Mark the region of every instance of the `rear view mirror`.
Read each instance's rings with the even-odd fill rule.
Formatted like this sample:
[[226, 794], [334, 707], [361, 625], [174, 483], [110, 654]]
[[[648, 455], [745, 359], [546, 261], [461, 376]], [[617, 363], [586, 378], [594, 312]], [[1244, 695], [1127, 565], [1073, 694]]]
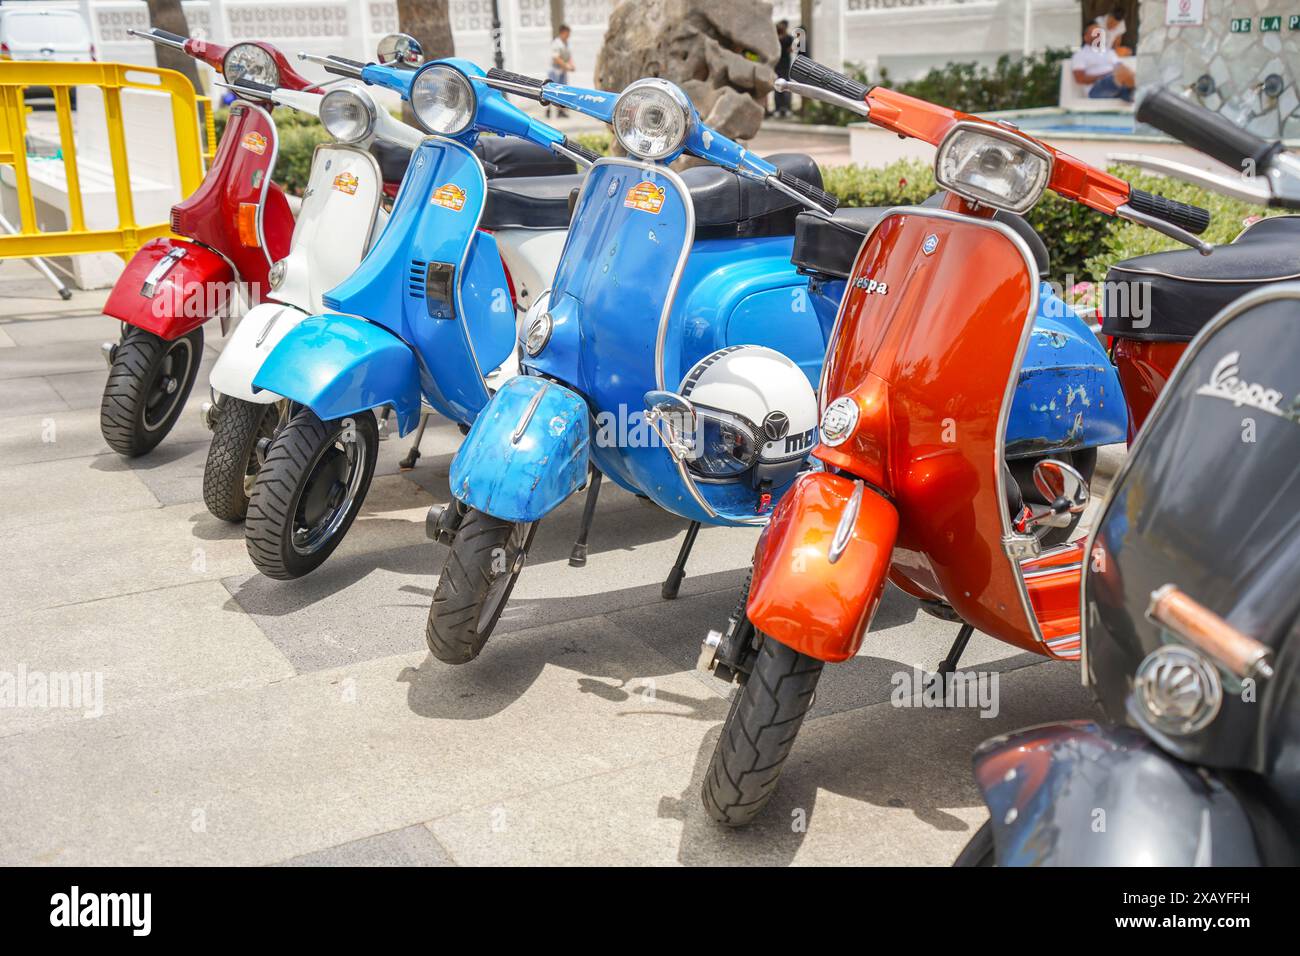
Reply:
[[401, 67], [416, 68], [424, 62], [424, 56], [421, 44], [412, 36], [400, 33], [387, 35], [379, 41], [377, 48], [377, 62], [382, 65], [393, 65]]
[[1086, 481], [1080, 473], [1072, 467], [1054, 459], [1046, 459], [1037, 463], [1033, 470], [1033, 479], [1037, 489], [1049, 503], [1054, 511], [1073, 515], [1081, 513], [1085, 510], [1089, 500], [1089, 489]]

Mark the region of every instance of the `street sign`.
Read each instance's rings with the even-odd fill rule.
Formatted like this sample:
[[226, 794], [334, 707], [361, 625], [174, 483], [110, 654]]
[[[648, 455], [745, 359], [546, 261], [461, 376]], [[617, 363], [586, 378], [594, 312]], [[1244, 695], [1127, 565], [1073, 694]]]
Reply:
[[1259, 20], [1260, 33], [1275, 32], [1280, 32], [1282, 28], [1282, 19], [1280, 15], [1278, 16], [1262, 16]]
[[1230, 33], [1235, 34], [1241, 34], [1250, 33], [1252, 21], [1250, 17], [1244, 17], [1242, 18], [1232, 18], [1230, 21]]

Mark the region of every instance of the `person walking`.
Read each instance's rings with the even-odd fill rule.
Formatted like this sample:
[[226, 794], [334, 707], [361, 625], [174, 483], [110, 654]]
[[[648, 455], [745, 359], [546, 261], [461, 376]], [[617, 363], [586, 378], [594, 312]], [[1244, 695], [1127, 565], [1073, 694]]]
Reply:
[[[561, 24], [552, 42], [550, 49], [550, 61], [547, 76], [550, 81], [567, 85], [569, 73], [575, 69], [570, 48], [568, 42], [571, 35], [571, 28], [566, 24]], [[567, 111], [562, 108], [557, 108], [557, 117], [562, 118], [568, 117]], [[545, 112], [547, 118], [551, 117], [551, 107], [547, 105]]]

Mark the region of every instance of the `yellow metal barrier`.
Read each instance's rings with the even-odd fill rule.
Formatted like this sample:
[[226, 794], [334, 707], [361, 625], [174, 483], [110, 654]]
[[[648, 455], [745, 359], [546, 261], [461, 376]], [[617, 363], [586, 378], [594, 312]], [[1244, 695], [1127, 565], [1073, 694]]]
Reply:
[[204, 136], [204, 158], [205, 168], [210, 166], [215, 156], [217, 142], [214, 107], [211, 97], [197, 95], [196, 100], [202, 107], [202, 117]]
[[[133, 65], [89, 62], [71, 63], [0, 61], [0, 163], [13, 166], [20, 216], [17, 234], [0, 236], [0, 259], [60, 256], [105, 252], [129, 258], [138, 247], [153, 239], [170, 234], [170, 223], [136, 224], [123, 123], [121, 94], [124, 89], [170, 93], [178, 155], [182, 196], [189, 196], [202, 181], [204, 165], [196, 119], [196, 94], [186, 77], [175, 71]], [[26, 155], [26, 110], [22, 89], [31, 86], [52, 88], [68, 189], [69, 229], [61, 231], [39, 232]], [[73, 132], [70, 89], [78, 85], [102, 89], [110, 157], [115, 188], [118, 224], [116, 229], [90, 229], [86, 226]]]

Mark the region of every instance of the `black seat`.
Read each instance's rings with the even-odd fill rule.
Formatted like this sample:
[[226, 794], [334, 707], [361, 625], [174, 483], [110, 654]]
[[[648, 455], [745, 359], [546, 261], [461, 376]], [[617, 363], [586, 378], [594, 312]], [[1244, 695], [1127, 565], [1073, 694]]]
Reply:
[[400, 183], [404, 176], [412, 155], [412, 150], [394, 143], [376, 140], [370, 145], [370, 152], [378, 162], [383, 180], [385, 184]]
[[572, 161], [556, 155], [551, 149], [518, 137], [481, 136], [473, 149], [483, 163], [488, 178], [534, 177], [572, 175], [577, 172], [577, 165]]
[[[803, 213], [797, 219], [793, 263], [802, 270], [840, 278], [848, 278], [863, 239], [884, 216], [890, 207], [839, 208], [830, 220], [812, 213]], [[1027, 243], [1034, 258], [1041, 278], [1046, 278], [1050, 268], [1050, 257], [1045, 243], [1028, 222], [1020, 215], [999, 211], [993, 216], [994, 220], [1009, 226]], [[921, 205], [932, 207], [941, 205], [946, 194], [940, 191], [926, 200]]]
[[548, 229], [567, 229], [570, 219], [570, 193], [581, 185], [584, 177], [580, 174], [490, 179], [488, 183], [486, 207], [480, 225], [486, 229], [517, 228]]
[[[719, 167], [710, 165], [688, 168], [681, 175], [691, 194], [696, 216], [696, 238], [747, 238], [794, 235], [796, 219], [805, 206], [784, 194], [761, 183], [742, 178]], [[767, 155], [766, 160], [778, 168], [819, 188], [823, 185], [820, 170], [810, 156], [794, 153]]]
[[1118, 263], [1109, 270], [1103, 302], [1103, 332], [1138, 341], [1189, 341], [1221, 309], [1245, 293], [1266, 284], [1300, 279], [1300, 215], [1265, 218], [1249, 227], [1230, 244], [1219, 246], [1207, 257], [1191, 249], [1149, 254]]

